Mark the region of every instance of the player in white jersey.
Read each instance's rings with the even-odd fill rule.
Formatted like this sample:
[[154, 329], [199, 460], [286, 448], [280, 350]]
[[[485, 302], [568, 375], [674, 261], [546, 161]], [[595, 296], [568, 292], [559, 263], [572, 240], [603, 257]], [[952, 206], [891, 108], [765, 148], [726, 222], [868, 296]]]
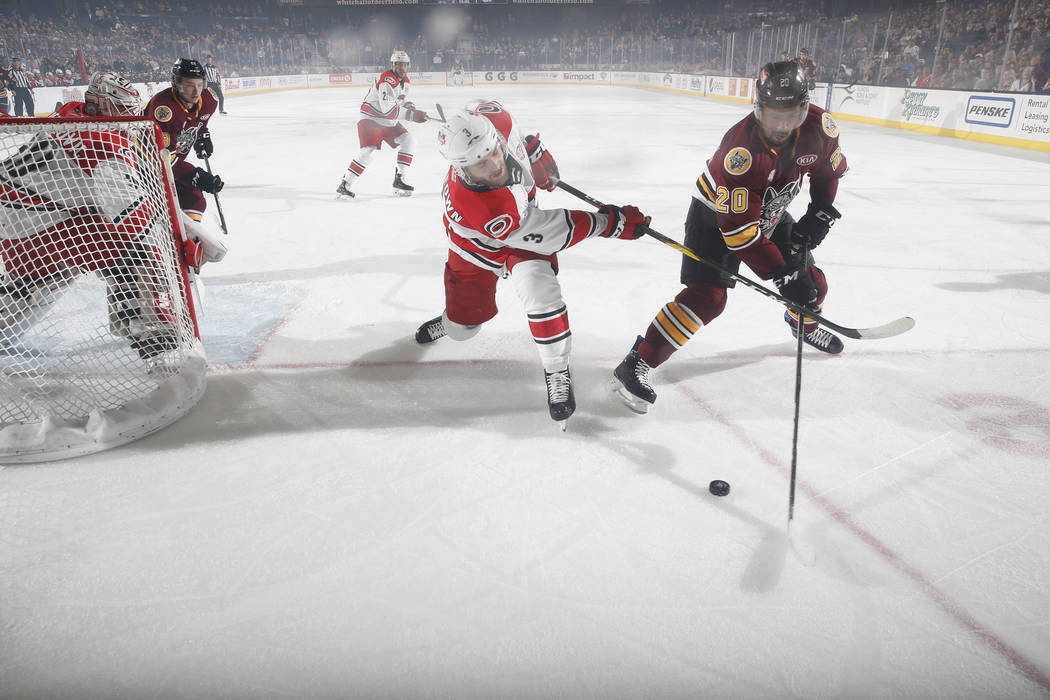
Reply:
[[360, 150], [358, 154], [351, 162], [336, 191], [339, 196], [352, 198], [356, 195], [350, 190], [356, 179], [362, 175], [375, 153], [384, 143], [397, 150], [396, 165], [393, 186], [394, 195], [410, 196], [415, 188], [404, 182], [404, 177], [413, 159], [414, 140], [412, 135], [398, 120], [421, 123], [427, 120], [426, 112], [418, 109], [407, 99], [411, 81], [408, 76], [410, 61], [408, 54], [402, 50], [395, 50], [390, 57], [391, 68], [383, 72], [370, 88], [361, 106], [358, 127]]
[[559, 180], [558, 168], [537, 134], [521, 137], [510, 114], [497, 102], [470, 103], [464, 111], [451, 115], [438, 133], [439, 151], [451, 164], [443, 189], [445, 207], [444, 224], [450, 249], [445, 266], [445, 308], [442, 315], [423, 324], [415, 334], [418, 343], [430, 343], [446, 335], [454, 340], [467, 340], [476, 334], [483, 323], [496, 315], [495, 290], [499, 278], [510, 276], [524, 307], [530, 328], [544, 368], [550, 415], [563, 426], [576, 408], [569, 367], [571, 339], [567, 310], [557, 278], [558, 252], [591, 237], [635, 239], [642, 235], [649, 220], [635, 206], [606, 206], [595, 212], [539, 208], [535, 201], [537, 187], [552, 191]]
[[[143, 166], [137, 143], [121, 132], [98, 130], [86, 123], [83, 130], [41, 132], [0, 162], [0, 252], [4, 264], [0, 287], [0, 345], [11, 345], [38, 317], [38, 312], [55, 301], [78, 275], [94, 272], [106, 280], [112, 332], [126, 338], [144, 359], [160, 354], [175, 343], [170, 319], [157, 296], [157, 282], [140, 274], [159, 254], [141, 241], [155, 217], [162, 216], [163, 199], [150, 195], [141, 175]], [[121, 76], [105, 72], [93, 74], [83, 102], [63, 105], [58, 117], [138, 116], [142, 107], [137, 91]], [[226, 248], [198, 224], [183, 219], [194, 240], [185, 243], [181, 254], [195, 267], [204, 259], [216, 261], [223, 257]]]

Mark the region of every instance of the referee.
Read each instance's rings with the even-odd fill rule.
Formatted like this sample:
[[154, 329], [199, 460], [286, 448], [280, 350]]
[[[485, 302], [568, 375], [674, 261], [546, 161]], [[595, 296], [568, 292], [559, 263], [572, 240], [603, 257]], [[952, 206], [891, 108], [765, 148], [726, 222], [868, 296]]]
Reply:
[[227, 114], [224, 108], [224, 98], [221, 85], [221, 75], [218, 70], [213, 61], [213, 56], [207, 55], [204, 67], [206, 75], [206, 87], [212, 90], [218, 100], [219, 108], [219, 113], [224, 115]]
[[8, 70], [6, 66], [6, 59], [0, 56], [0, 110], [6, 114], [10, 112], [10, 108], [8, 96], [8, 90], [10, 78]]
[[23, 67], [21, 59], [14, 57], [12, 67], [9, 73], [9, 85], [13, 90], [15, 116], [22, 117], [24, 109], [26, 117], [35, 117], [35, 107], [33, 98], [31, 81], [27, 72]]

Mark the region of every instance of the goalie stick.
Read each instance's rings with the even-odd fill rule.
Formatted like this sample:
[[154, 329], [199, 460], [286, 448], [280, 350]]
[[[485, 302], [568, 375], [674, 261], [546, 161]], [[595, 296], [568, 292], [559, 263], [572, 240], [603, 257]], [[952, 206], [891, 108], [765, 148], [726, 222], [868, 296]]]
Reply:
[[[712, 261], [700, 258], [694, 251], [651, 228], [646, 228], [645, 233], [668, 246], [700, 263], [720, 272], [766, 296], [779, 302], [810, 319], [853, 339], [880, 339], [894, 337], [910, 330], [915, 324], [914, 318], [902, 317], [883, 325], [867, 328], [852, 328], [839, 325], [761, 285]], [[602, 207], [604, 204], [564, 181], [558, 181], [558, 187], [595, 207]]]

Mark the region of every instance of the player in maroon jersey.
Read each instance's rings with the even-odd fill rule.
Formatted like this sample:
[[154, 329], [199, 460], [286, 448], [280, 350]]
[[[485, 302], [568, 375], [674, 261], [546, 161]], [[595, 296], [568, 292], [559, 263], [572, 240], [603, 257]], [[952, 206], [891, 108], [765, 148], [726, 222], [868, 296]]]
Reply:
[[[773, 280], [782, 296], [819, 313], [828, 289], [825, 277], [808, 253], [803, 261], [799, 248], [817, 248], [840, 215], [833, 205], [840, 179], [849, 168], [838, 143], [838, 128], [830, 114], [810, 103], [804, 75], [793, 60], [764, 65], [757, 80], [754, 111], [731, 128], [697, 180], [686, 223], [685, 244], [701, 257], [736, 272], [742, 260], [762, 279]], [[685, 288], [659, 312], [614, 372], [616, 392], [632, 410], [644, 414], [657, 397], [648, 375], [726, 308], [727, 290], [735, 285], [735, 280], [685, 256], [680, 276]], [[804, 341], [822, 352], [836, 354], [844, 348], [840, 339], [806, 318]], [[786, 209], [800, 191], [805, 176], [810, 178], [808, 211], [796, 223]], [[797, 314], [789, 311], [784, 315], [794, 334], [797, 329]]]
[[163, 133], [165, 146], [171, 152], [173, 159], [172, 168], [175, 180], [177, 197], [182, 210], [195, 221], [201, 221], [206, 207], [205, 193], [217, 194], [225, 185], [220, 177], [186, 162], [186, 157], [193, 148], [198, 158], [210, 157], [214, 151], [207, 122], [217, 109], [217, 100], [211, 92], [205, 89], [206, 72], [199, 61], [180, 57], [174, 64], [172, 70], [172, 85], [156, 94], [147, 105], [145, 114], [157, 123]]
[[418, 343], [430, 343], [446, 335], [454, 340], [466, 340], [478, 333], [482, 324], [496, 315], [495, 293], [497, 280], [509, 275], [523, 304], [544, 368], [550, 416], [563, 426], [576, 408], [569, 367], [571, 339], [567, 310], [557, 278], [557, 253], [592, 236], [633, 240], [642, 235], [649, 220], [634, 206], [606, 206], [595, 212], [539, 208], [535, 202], [537, 187], [552, 191], [560, 178], [556, 163], [537, 135], [521, 136], [510, 114], [497, 102], [470, 103], [464, 111], [451, 115], [438, 132], [439, 151], [451, 164], [443, 189], [445, 210], [444, 224], [450, 250], [444, 270], [445, 306], [443, 314], [423, 324], [415, 334]]
[[354, 198], [355, 194], [350, 189], [358, 177], [362, 175], [375, 153], [384, 143], [397, 150], [395, 174], [392, 185], [394, 194], [398, 196], [411, 196], [415, 188], [404, 182], [404, 177], [413, 160], [414, 142], [412, 134], [398, 120], [421, 123], [427, 120], [427, 113], [415, 107], [408, 97], [411, 82], [407, 74], [410, 63], [409, 55], [404, 50], [395, 50], [390, 57], [391, 68], [380, 74], [370, 89], [360, 107], [360, 116], [357, 124], [360, 148], [359, 152], [349, 165], [336, 191], [340, 197]]

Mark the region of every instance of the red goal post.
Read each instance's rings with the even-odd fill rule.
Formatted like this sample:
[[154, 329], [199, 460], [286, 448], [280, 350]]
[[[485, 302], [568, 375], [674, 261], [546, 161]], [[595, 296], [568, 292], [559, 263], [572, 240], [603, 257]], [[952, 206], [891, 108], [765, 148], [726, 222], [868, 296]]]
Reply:
[[53, 460], [101, 451], [143, 437], [175, 421], [194, 406], [205, 390], [207, 362], [200, 339], [189, 274], [180, 254], [183, 237], [169, 157], [158, 126], [144, 117], [0, 119], [0, 351], [0, 464]]

